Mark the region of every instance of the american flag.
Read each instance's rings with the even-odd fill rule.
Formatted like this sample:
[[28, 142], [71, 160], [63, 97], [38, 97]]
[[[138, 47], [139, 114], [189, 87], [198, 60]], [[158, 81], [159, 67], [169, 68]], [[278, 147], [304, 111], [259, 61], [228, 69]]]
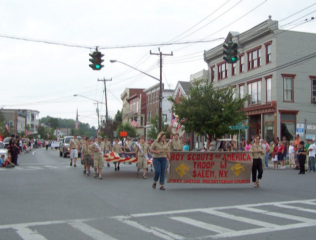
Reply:
[[10, 127], [8, 122], [5, 126], [8, 132], [10, 133]]
[[[136, 163], [138, 160], [136, 154], [137, 153], [121, 153], [109, 152], [104, 155], [104, 160], [108, 162], [119, 162]], [[151, 164], [152, 162], [152, 155], [148, 154], [147, 157], [148, 157], [147, 164]]]
[[130, 123], [133, 127], [137, 127], [139, 124], [140, 123], [136, 120], [138, 119], [135, 119]]
[[172, 115], [171, 126], [173, 126], [177, 121], [177, 119], [173, 113]]

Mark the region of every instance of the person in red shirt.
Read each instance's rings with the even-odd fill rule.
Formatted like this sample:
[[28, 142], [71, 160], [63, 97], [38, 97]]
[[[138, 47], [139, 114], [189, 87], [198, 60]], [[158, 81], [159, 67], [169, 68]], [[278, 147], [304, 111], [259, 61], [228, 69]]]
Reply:
[[286, 169], [285, 164], [284, 155], [285, 147], [282, 141], [279, 141], [278, 152], [278, 161], [279, 161], [281, 165], [281, 169]]

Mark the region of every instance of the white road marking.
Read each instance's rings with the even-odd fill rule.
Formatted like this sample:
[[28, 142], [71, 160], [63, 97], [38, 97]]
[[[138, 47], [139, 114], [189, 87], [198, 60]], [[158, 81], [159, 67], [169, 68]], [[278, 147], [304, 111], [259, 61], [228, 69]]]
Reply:
[[92, 227], [81, 221], [74, 221], [67, 223], [70, 225], [74, 228], [78, 230], [86, 235], [91, 238], [95, 240], [118, 240], [110, 236], [97, 229]]
[[181, 236], [180, 236], [164, 230], [160, 229], [156, 227], [150, 227], [144, 226], [140, 224], [139, 223], [128, 219], [129, 218], [119, 217], [113, 217], [115, 218], [119, 221], [131, 226], [135, 228], [145, 232], [150, 233], [156, 236], [166, 240], [181, 240], [185, 238]]
[[37, 150], [34, 150], [32, 153], [33, 156]]
[[59, 167], [47, 165], [44, 165], [45, 169], [46, 168], [58, 169]]
[[211, 224], [200, 221], [193, 219], [185, 217], [171, 217], [169, 218], [183, 223], [184, 223], [200, 228], [204, 229], [218, 233], [222, 233], [221, 234], [229, 232], [234, 232], [236, 231], [226, 228]]
[[273, 224], [266, 222], [261, 221], [249, 218], [248, 218], [237, 216], [214, 210], [206, 209], [208, 210], [203, 211], [203, 213], [211, 214], [217, 216], [218, 216], [232, 220], [233, 220], [246, 223], [248, 224], [255, 225], [267, 228], [274, 228], [275, 226], [275, 224]]
[[23, 227], [16, 227], [15, 229], [17, 234], [24, 240], [47, 240], [44, 236], [40, 235], [37, 231], [34, 231], [29, 228]]
[[306, 212], [312, 213], [316, 213], [316, 210], [312, 209], [297, 207], [287, 205], [275, 204], [273, 205], [281, 208], [283, 208], [295, 210]]

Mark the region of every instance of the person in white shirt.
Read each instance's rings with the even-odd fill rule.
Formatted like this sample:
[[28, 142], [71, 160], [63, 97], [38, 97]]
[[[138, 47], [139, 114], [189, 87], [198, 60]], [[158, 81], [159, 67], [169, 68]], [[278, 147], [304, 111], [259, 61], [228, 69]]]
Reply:
[[312, 143], [309, 147], [307, 151], [308, 151], [309, 155], [309, 159], [308, 164], [309, 162], [309, 169], [311, 173], [312, 171], [315, 172], [315, 162], [316, 146], [315, 144], [312, 139]]
[[292, 165], [296, 166], [295, 161], [295, 155], [294, 146], [294, 142], [292, 141], [290, 141], [289, 150], [289, 161], [290, 169]]

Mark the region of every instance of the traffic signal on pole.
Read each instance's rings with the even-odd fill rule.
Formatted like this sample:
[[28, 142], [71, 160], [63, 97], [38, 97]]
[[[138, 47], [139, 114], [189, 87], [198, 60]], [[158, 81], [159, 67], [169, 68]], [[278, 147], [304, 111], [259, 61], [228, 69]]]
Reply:
[[229, 44], [225, 44], [223, 45], [224, 49], [223, 53], [224, 55], [223, 59], [228, 63], [235, 63], [239, 60], [238, 55], [238, 44], [231, 41], [227, 43]]
[[101, 70], [102, 67], [104, 67], [104, 65], [102, 65], [102, 63], [104, 60], [102, 58], [104, 55], [100, 52], [98, 50], [94, 51], [95, 52], [89, 54], [92, 58], [88, 60], [93, 64], [88, 65], [94, 70]]

